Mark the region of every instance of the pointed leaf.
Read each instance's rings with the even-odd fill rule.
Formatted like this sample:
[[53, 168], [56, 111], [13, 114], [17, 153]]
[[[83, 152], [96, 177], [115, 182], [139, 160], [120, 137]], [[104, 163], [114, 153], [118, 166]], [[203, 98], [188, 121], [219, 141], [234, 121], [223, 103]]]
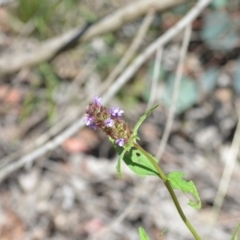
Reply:
[[231, 238], [231, 240], [238, 240], [240, 237], [239, 235], [240, 231], [240, 223], [239, 223], [234, 232]]
[[184, 173], [180, 172], [170, 172], [167, 177], [171, 184], [174, 189], [179, 189], [184, 193], [190, 193], [195, 197], [198, 202], [196, 203], [192, 200], [190, 199], [189, 205], [194, 208], [199, 209], [201, 208], [201, 200], [195, 185], [192, 180], [188, 181], [187, 181], [181, 178], [184, 176]]
[[145, 231], [142, 227], [139, 227], [139, 234], [140, 240], [150, 240], [150, 239]]
[[[139, 176], [144, 177], [150, 175], [154, 175], [158, 176], [158, 174], [154, 167], [151, 163], [139, 150], [132, 148], [131, 149], [126, 151], [124, 149], [119, 147], [114, 144], [113, 145], [113, 146], [117, 153], [118, 153], [121, 157], [123, 153], [125, 151], [125, 152], [123, 157], [122, 158], [128, 167], [135, 173]], [[157, 159], [154, 158], [156, 162], [157, 162]]]
[[138, 129], [144, 120], [152, 113], [154, 109], [158, 107], [158, 105], [155, 106], [147, 111], [144, 115], [141, 116], [139, 120], [136, 124], [134, 128], [134, 135], [137, 136], [137, 133]]

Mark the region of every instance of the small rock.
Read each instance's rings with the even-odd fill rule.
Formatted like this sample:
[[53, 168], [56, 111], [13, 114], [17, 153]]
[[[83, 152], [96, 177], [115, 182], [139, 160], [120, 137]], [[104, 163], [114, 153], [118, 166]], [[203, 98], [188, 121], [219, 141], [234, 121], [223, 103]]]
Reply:
[[43, 178], [39, 184], [38, 186], [38, 190], [37, 195], [38, 199], [45, 199], [43, 200], [50, 198], [53, 193], [54, 193], [56, 185], [55, 187], [55, 185], [54, 181], [49, 180], [51, 179]]
[[205, 128], [197, 132], [196, 132], [194, 140], [197, 146], [203, 149], [210, 149], [214, 148], [219, 145], [222, 141], [222, 139], [221, 135], [220, 135], [217, 127], [215, 126], [212, 126]]
[[218, 89], [214, 92], [216, 93], [214, 94], [216, 99], [223, 103], [229, 102], [233, 100], [232, 99], [233, 95], [231, 90], [226, 88], [227, 89], [223, 88], [225, 89]]
[[232, 81], [229, 75], [225, 74], [221, 74], [219, 78], [218, 79], [218, 86], [221, 87], [226, 87], [231, 86], [232, 82]]
[[33, 190], [35, 188], [39, 181], [40, 174], [39, 170], [35, 169], [32, 169], [31, 171], [21, 174], [18, 180], [20, 185], [25, 192], [29, 192]]

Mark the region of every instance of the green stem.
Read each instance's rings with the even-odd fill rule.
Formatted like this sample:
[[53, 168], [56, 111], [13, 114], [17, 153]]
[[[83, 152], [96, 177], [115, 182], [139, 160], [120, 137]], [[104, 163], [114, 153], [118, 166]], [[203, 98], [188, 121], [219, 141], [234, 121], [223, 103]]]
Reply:
[[191, 232], [195, 238], [197, 240], [201, 240], [200, 236], [198, 234], [194, 228], [188, 220], [183, 211], [181, 207], [173, 189], [170, 182], [167, 177], [164, 173], [160, 167], [151, 155], [140, 146], [139, 144], [135, 143], [134, 145], [141, 153], [147, 157], [152, 164], [154, 166], [158, 173], [159, 178], [161, 178], [168, 191], [170, 194], [176, 208], [183, 221], [188, 228]]

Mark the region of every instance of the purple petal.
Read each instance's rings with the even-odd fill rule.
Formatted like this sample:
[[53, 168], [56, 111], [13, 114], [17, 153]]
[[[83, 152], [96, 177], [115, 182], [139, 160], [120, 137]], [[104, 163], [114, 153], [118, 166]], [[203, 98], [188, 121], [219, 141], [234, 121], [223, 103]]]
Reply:
[[114, 120], [109, 118], [106, 120], [105, 119], [105, 123], [107, 127], [113, 127], [114, 125]]
[[93, 118], [87, 116], [87, 117], [84, 118], [83, 121], [84, 122], [87, 124], [85, 125], [95, 130], [97, 129], [97, 127], [94, 122]]
[[97, 128], [97, 126], [93, 123], [92, 122], [89, 126], [91, 129], [96, 130]]
[[83, 122], [85, 122], [87, 126], [90, 126], [93, 122], [93, 118], [87, 116], [87, 118], [86, 116], [83, 120]]
[[119, 146], [122, 147], [125, 145], [125, 140], [122, 138], [118, 139], [114, 142]]
[[94, 103], [98, 105], [101, 105], [101, 98], [100, 98], [97, 96], [95, 96], [94, 99]]
[[121, 111], [119, 107], [112, 107], [110, 110], [111, 115], [115, 117], [121, 117], [124, 112], [122, 109]]

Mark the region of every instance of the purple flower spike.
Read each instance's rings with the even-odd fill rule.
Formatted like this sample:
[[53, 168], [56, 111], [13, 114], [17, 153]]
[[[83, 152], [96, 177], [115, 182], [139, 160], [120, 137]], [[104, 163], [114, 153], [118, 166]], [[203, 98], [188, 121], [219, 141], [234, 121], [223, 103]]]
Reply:
[[112, 107], [110, 110], [111, 115], [114, 117], [121, 117], [124, 112], [122, 109], [121, 111], [119, 107]]
[[95, 96], [94, 99], [94, 103], [98, 105], [101, 105], [101, 98], [100, 98], [97, 96]]
[[122, 138], [120, 138], [115, 141], [115, 142], [118, 146], [123, 147], [125, 143], [125, 140]]
[[107, 127], [113, 127], [114, 125], [114, 120], [113, 120], [109, 118], [106, 120], [105, 119], [105, 123]]
[[102, 99], [97, 96], [95, 96], [92, 102], [87, 106], [85, 110], [86, 116], [84, 120], [85, 124], [91, 128], [96, 129], [100, 129], [114, 141], [115, 146], [123, 147], [127, 145], [128, 142], [130, 142], [134, 133], [133, 130], [130, 125], [127, 124], [121, 117], [124, 111], [122, 110], [118, 107], [113, 107], [109, 109], [101, 104], [101, 100]]

